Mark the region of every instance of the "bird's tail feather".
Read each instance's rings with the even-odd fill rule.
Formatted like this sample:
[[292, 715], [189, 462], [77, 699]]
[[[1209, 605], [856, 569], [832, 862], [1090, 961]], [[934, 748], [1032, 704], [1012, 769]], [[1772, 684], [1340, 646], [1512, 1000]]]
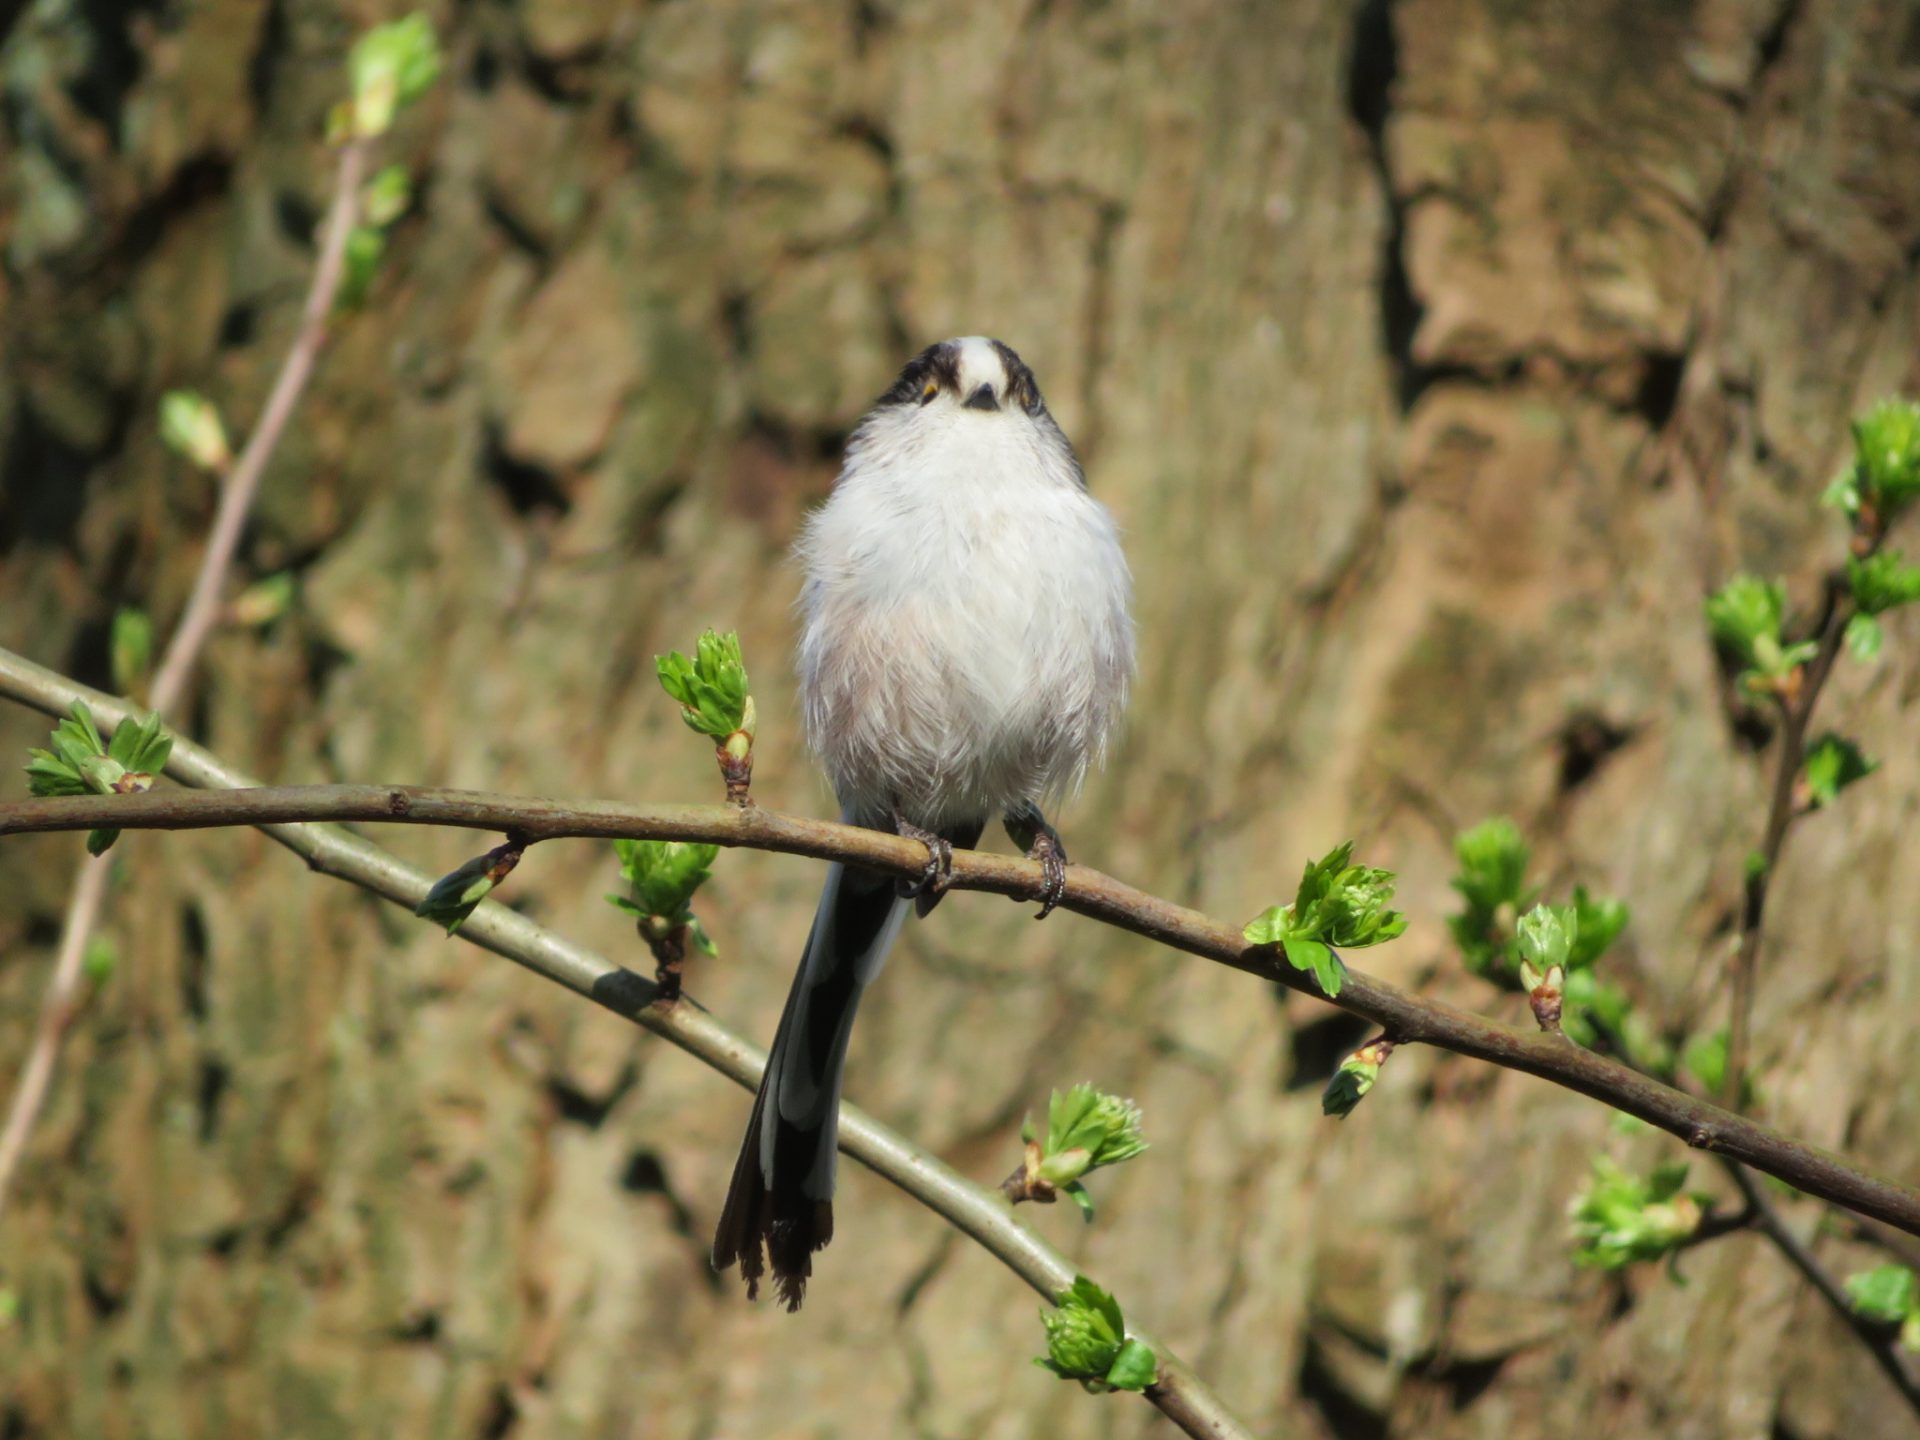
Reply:
[[751, 1298], [769, 1265], [778, 1297], [792, 1310], [799, 1308], [811, 1269], [811, 1255], [830, 1241], [841, 1079], [854, 1015], [862, 992], [879, 971], [908, 911], [909, 901], [898, 897], [891, 879], [831, 865], [802, 960], [780, 1022], [716, 1232], [712, 1260], [718, 1270], [738, 1261]]

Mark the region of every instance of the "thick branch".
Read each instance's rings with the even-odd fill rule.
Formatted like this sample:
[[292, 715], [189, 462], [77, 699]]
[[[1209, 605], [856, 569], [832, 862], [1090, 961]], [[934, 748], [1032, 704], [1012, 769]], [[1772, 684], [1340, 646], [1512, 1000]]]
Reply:
[[[751, 1091], [758, 1086], [766, 1055], [690, 1005], [658, 1006], [656, 984], [552, 932], [497, 902], [484, 902], [461, 926], [458, 937], [504, 957], [650, 1030]], [[1015, 1219], [1004, 1200], [852, 1106], [842, 1103], [839, 1134], [841, 1150], [905, 1191], [983, 1246], [1050, 1302], [1069, 1289], [1078, 1271], [1068, 1259]], [[311, 869], [356, 884], [410, 909], [424, 897], [433, 879], [338, 826], [262, 821], [264, 833], [303, 857]], [[1132, 1334], [1156, 1352], [1161, 1376], [1145, 1397], [1195, 1440], [1251, 1440], [1252, 1433], [1196, 1373], [1131, 1321]], [[106, 725], [120, 724], [136, 708], [0, 650], [0, 693], [56, 714], [83, 699]], [[168, 799], [219, 800], [288, 792], [265, 790], [199, 746], [176, 739], [167, 772], [205, 792], [160, 791]], [[690, 834], [698, 825], [582, 829], [563, 818], [569, 807], [549, 805], [532, 828], [544, 838], [565, 834]], [[779, 847], [798, 853], [833, 853], [832, 844], [787, 833], [848, 829], [766, 817], [791, 843]], [[925, 851], [892, 837], [849, 829], [848, 836], [877, 838], [921, 858], [908, 864], [895, 852], [881, 861], [883, 868], [920, 870]], [[722, 805], [664, 812], [693, 817], [752, 814]], [[607, 820], [607, 806], [580, 813]], [[390, 789], [360, 786], [388, 798]]]
[[[683, 839], [841, 860], [912, 879], [924, 870], [925, 850], [915, 842], [881, 832], [727, 806], [660, 806], [560, 801], [394, 786], [268, 788], [234, 795], [163, 791], [125, 797], [78, 797], [0, 804], [0, 835], [31, 830], [76, 830], [110, 824], [124, 829], [259, 825], [278, 837], [290, 822], [323, 819], [450, 826], [521, 834], [535, 840], [566, 837]], [[1693, 1147], [1740, 1160], [1810, 1193], [1920, 1236], [1920, 1194], [1838, 1156], [1687, 1095], [1558, 1036], [1502, 1025], [1350, 969], [1336, 1005], [1375, 1022], [1398, 1041], [1420, 1041], [1550, 1080], [1667, 1130]], [[1063, 908], [1317, 997], [1315, 982], [1225, 925], [1083, 867], [1071, 866]], [[82, 698], [116, 724], [130, 707], [0, 649], [0, 693], [55, 714]], [[1042, 870], [1031, 861], [976, 852], [954, 854], [953, 887], [1034, 900], [1042, 889]], [[198, 778], [211, 756], [178, 743], [169, 770], [192, 783], [226, 783]]]

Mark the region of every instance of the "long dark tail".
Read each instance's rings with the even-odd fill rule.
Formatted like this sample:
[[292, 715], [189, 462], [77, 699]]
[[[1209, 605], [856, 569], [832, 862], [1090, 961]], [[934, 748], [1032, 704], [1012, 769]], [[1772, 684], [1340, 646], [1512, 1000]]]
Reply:
[[780, 1022], [716, 1232], [711, 1259], [718, 1270], [738, 1261], [752, 1299], [769, 1263], [778, 1296], [791, 1311], [800, 1308], [813, 1254], [832, 1239], [838, 1108], [848, 1040], [860, 995], [879, 971], [912, 902], [897, 897], [893, 880], [832, 865], [802, 960]]

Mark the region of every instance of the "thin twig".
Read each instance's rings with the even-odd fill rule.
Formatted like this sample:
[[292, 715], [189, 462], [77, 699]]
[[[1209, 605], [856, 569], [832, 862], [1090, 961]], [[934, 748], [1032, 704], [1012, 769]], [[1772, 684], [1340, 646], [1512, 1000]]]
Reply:
[[1916, 1415], [1920, 1415], [1920, 1383], [1898, 1346], [1897, 1333], [1890, 1327], [1878, 1325], [1857, 1314], [1839, 1281], [1810, 1248], [1786, 1223], [1752, 1175], [1739, 1163], [1722, 1158], [1722, 1164], [1743, 1197], [1753, 1228], [1764, 1236], [1793, 1264], [1867, 1349], [1886, 1376], [1893, 1382]]
[[[458, 936], [570, 989], [660, 1036], [751, 1091], [757, 1087], [766, 1056], [691, 1005], [660, 1006], [658, 985], [536, 924], [504, 905], [486, 901], [461, 925]], [[973, 1238], [1049, 1301], [1057, 1300], [1079, 1273], [1069, 1260], [1018, 1221], [998, 1193], [975, 1184], [932, 1155], [850, 1105], [841, 1105], [840, 1148]], [[310, 869], [353, 883], [411, 910], [431, 887], [432, 878], [335, 825], [261, 822], [264, 832], [305, 859]], [[923, 870], [924, 849], [896, 837], [769, 816], [725, 805], [652, 812], [723, 821], [712, 831], [739, 845], [758, 819], [770, 822], [766, 834], [786, 842], [766, 847], [806, 853], [836, 854], [835, 838], [870, 836], [886, 843], [871, 855], [884, 869]], [[1202, 1379], [1129, 1318], [1129, 1331], [1157, 1354], [1160, 1375], [1145, 1397], [1189, 1435], [1211, 1440], [1251, 1440], [1252, 1432]], [[84, 699], [105, 722], [119, 723], [135, 708], [0, 651], [5, 693], [57, 714]], [[233, 797], [218, 792], [159, 792], [170, 798], [219, 799], [294, 793], [256, 788], [257, 782], [190, 742], [176, 739], [167, 773], [193, 786], [244, 787]], [[565, 819], [570, 807], [550, 803], [539, 809], [529, 839], [576, 833], [622, 833], [603, 806], [580, 810], [577, 823]], [[1007, 893], [1032, 893], [1039, 884], [1039, 867], [1007, 861], [1018, 880]], [[688, 833], [699, 828], [691, 817], [685, 825], [626, 826], [629, 834]], [[359, 786], [383, 797], [432, 794]]]
[[[357, 216], [367, 145], [355, 138], [341, 148], [319, 254], [297, 333], [249, 439], [225, 480], [208, 540], [187, 604], [164, 652], [150, 694], [151, 708], [165, 714], [176, 707], [221, 610], [221, 597], [236, 549], [267, 465], [312, 374], [344, 270], [346, 245]], [[48, 1096], [62, 1042], [72, 1016], [85, 952], [107, 892], [111, 862], [103, 855], [84, 862], [73, 890], [28, 1058], [19, 1076], [0, 1138], [0, 1213], [4, 1211], [18, 1165]]]
[[1802, 669], [1798, 693], [1782, 701], [1782, 728], [1767, 821], [1757, 863], [1747, 876], [1740, 931], [1731, 968], [1729, 1039], [1726, 1065], [1719, 1100], [1727, 1109], [1741, 1109], [1748, 1075], [1752, 1011], [1767, 900], [1786, 837], [1797, 814], [1796, 792], [1805, 758], [1806, 739], [1815, 705], [1838, 656], [1852, 607], [1845, 571], [1827, 577], [1824, 589], [1823, 614], [1817, 628], [1819, 646], [1811, 662]]
[[[0, 804], [0, 833], [114, 827], [139, 829], [258, 825], [273, 833], [290, 822], [329, 820], [439, 825], [524, 834], [530, 842], [564, 837], [681, 839], [839, 860], [909, 878], [924, 870], [925, 847], [892, 834], [730, 806], [659, 806], [567, 801], [398, 786], [300, 786], [221, 793], [163, 790], [127, 797], [79, 796]], [[1845, 1159], [1700, 1100], [1557, 1036], [1500, 1024], [1350, 969], [1336, 1003], [1405, 1042], [1423, 1042], [1547, 1079], [1667, 1130], [1695, 1148], [1740, 1159], [1807, 1192], [1920, 1236], [1920, 1194]], [[1313, 996], [1321, 995], [1312, 979], [1276, 958], [1270, 947], [1249, 947], [1238, 930], [1083, 867], [1071, 866], [1061, 907]], [[50, 713], [62, 713], [78, 698], [114, 722], [129, 712], [123, 703], [0, 649], [0, 693]], [[1024, 859], [967, 851], [954, 854], [952, 886], [1032, 901], [1044, 887], [1041, 867]], [[192, 783], [206, 752], [178, 742], [168, 771]]]

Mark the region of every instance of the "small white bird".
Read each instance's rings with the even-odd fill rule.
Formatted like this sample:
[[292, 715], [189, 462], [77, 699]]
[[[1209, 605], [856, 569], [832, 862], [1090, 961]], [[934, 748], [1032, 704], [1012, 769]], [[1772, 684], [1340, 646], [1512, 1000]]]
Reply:
[[716, 1269], [738, 1262], [752, 1298], [769, 1263], [779, 1298], [798, 1309], [816, 1252], [831, 1240], [839, 1097], [848, 1039], [861, 992], [876, 976], [914, 898], [923, 916], [938, 901], [950, 874], [952, 846], [972, 847], [994, 814], [1047, 872], [1042, 918], [1064, 893], [1065, 852], [1044, 811], [1076, 786], [1104, 746], [1124, 703], [1134, 664], [1129, 574], [1112, 515], [1090, 495], [1072, 447], [1047, 410], [1030, 369], [1001, 341], [969, 336], [933, 345], [911, 361], [853, 432], [830, 500], [808, 521], [796, 550], [805, 568], [798, 666], [808, 739], [830, 776], [846, 822], [918, 838], [929, 847], [927, 874], [911, 886], [833, 864], [773, 1046], [713, 1243]]

